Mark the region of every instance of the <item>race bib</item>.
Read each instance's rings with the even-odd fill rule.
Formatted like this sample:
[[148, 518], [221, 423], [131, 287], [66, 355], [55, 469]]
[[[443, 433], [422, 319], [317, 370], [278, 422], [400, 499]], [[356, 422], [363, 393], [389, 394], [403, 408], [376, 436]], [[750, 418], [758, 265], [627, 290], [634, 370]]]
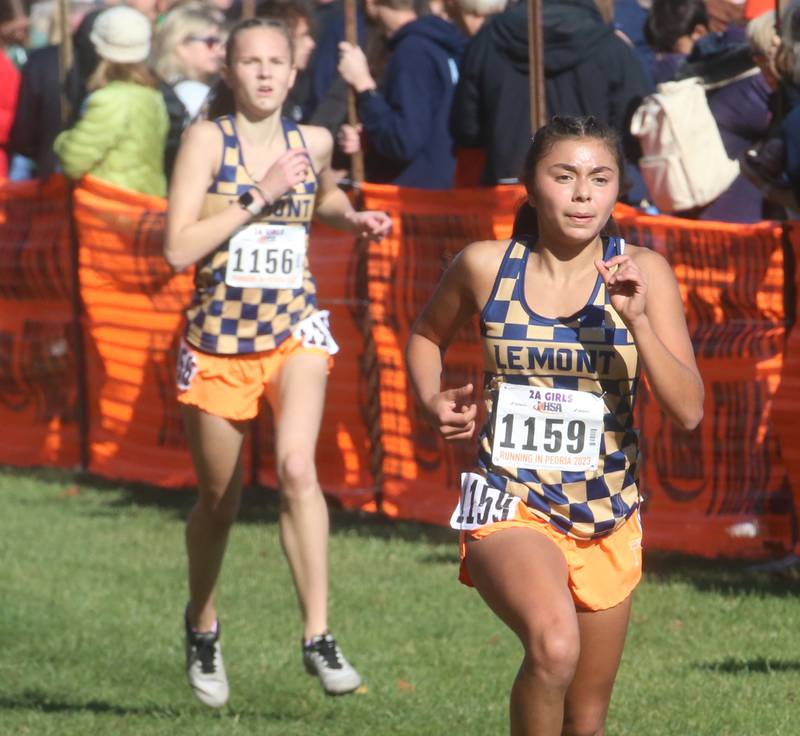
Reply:
[[179, 390], [184, 391], [188, 390], [198, 370], [196, 359], [191, 349], [186, 343], [182, 341], [179, 350], [176, 366], [176, 383]]
[[292, 333], [295, 338], [301, 341], [302, 345], [307, 348], [314, 347], [323, 349], [330, 355], [334, 355], [340, 350], [330, 330], [328, 310], [321, 310], [314, 313], [297, 324]]
[[461, 473], [461, 492], [459, 502], [450, 519], [450, 525], [452, 529], [469, 531], [474, 530], [495, 522], [513, 519], [520, 500], [518, 497], [501, 490], [489, 486], [485, 478], [475, 473]]
[[302, 286], [303, 280], [304, 262], [307, 248], [307, 234], [304, 227], [295, 225], [277, 225], [269, 223], [252, 223], [239, 230], [230, 240], [225, 279], [226, 284], [235, 287], [252, 287], [266, 289], [296, 289]]
[[597, 468], [603, 428], [604, 403], [602, 398], [581, 391], [562, 389], [550, 389], [501, 383], [495, 410], [494, 436], [491, 461], [498, 467], [548, 469], [571, 471], [593, 470]]

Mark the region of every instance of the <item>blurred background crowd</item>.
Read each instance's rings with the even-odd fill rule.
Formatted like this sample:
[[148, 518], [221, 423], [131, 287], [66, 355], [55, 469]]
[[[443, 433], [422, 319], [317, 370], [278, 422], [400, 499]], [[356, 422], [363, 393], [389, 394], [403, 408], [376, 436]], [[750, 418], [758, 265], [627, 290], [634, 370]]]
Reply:
[[[0, 0], [0, 179], [43, 179], [60, 170], [75, 180], [88, 172], [117, 186], [164, 197], [183, 129], [205, 115], [224, 68], [226, 31], [242, 17], [252, 14], [284, 20], [294, 40], [294, 61], [299, 73], [283, 111], [296, 122], [326, 126], [337, 141], [335, 165], [343, 181], [349, 177], [350, 155], [363, 151], [366, 181], [436, 189], [470, 185], [490, 186], [517, 181], [531, 134], [527, 1], [523, 0], [364, 0], [357, 5], [358, 46], [345, 43], [344, 0], [125, 0], [124, 4], [99, 0]], [[641, 137], [631, 133], [631, 122], [644, 100], [671, 81], [698, 79], [728, 160], [737, 163], [732, 178], [712, 201], [677, 212], [685, 217], [742, 223], [794, 216], [800, 200], [800, 0], [541, 0], [546, 114], [592, 114], [620, 130], [627, 156], [623, 200], [655, 212], [654, 199], [642, 174], [645, 157]], [[702, 117], [688, 104], [677, 113], [690, 130]], [[347, 89], [353, 89], [359, 123], [347, 123]], [[686, 150], [682, 155], [703, 161], [704, 150]]]

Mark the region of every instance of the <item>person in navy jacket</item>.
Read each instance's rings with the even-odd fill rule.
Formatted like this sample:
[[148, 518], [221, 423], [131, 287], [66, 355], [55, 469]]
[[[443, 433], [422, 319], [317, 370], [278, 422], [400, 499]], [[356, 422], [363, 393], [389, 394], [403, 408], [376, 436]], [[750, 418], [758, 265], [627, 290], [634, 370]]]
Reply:
[[[432, 189], [448, 189], [452, 187], [456, 164], [453, 139], [449, 130], [449, 116], [458, 75], [458, 66], [466, 38], [454, 24], [434, 15], [417, 16], [413, 0], [366, 0], [366, 13], [381, 27], [388, 39], [390, 55], [380, 90], [371, 74], [364, 54], [361, 49], [344, 42], [340, 44], [339, 73], [357, 93], [357, 107], [366, 141], [365, 161], [366, 177], [369, 181]], [[359, 130], [351, 126], [342, 126], [338, 140], [346, 153], [354, 153], [360, 146]]]
[[[639, 158], [635, 143], [628, 133], [630, 118], [643, 97], [652, 91], [636, 52], [616, 34], [613, 26], [604, 20], [595, 0], [543, 0], [542, 10], [546, 115], [592, 115], [615, 128], [622, 137], [628, 159]], [[456, 91], [452, 115], [452, 128], [457, 145], [467, 148], [485, 148], [486, 161], [480, 185], [489, 186], [519, 177], [530, 142], [530, 91], [528, 45], [528, 5], [520, 1], [487, 21], [465, 49], [461, 78]]]

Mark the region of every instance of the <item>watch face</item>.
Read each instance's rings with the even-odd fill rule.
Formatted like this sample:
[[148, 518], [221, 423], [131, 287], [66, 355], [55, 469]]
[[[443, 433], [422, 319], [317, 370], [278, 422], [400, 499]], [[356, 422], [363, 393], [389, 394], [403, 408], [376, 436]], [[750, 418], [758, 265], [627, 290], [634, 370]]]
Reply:
[[257, 202], [250, 189], [239, 196], [238, 200], [240, 207], [246, 210], [255, 216], [261, 212], [262, 208]]

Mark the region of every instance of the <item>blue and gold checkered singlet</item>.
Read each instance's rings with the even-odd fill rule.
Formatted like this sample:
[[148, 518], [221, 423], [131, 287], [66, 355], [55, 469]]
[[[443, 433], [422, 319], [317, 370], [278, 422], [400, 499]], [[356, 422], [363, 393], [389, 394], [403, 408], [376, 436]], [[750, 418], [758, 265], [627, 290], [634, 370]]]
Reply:
[[[303, 283], [298, 289], [269, 289], [230, 286], [224, 281], [229, 254], [229, 244], [227, 240], [197, 264], [195, 280], [196, 292], [187, 313], [186, 341], [198, 349], [213, 354], [242, 354], [272, 350], [290, 336], [294, 327], [316, 310], [316, 285], [309, 271], [307, 258], [303, 264]], [[207, 217], [226, 208], [255, 183], [246, 171], [233, 117], [225, 116], [215, 120], [223, 135], [223, 153], [222, 164], [204, 199], [201, 218]], [[317, 177], [311, 166], [306, 179], [252, 221], [282, 225], [302, 225], [308, 234], [313, 213], [317, 187]], [[294, 122], [282, 119], [287, 148], [306, 147], [302, 135]]]
[[[638, 436], [632, 425], [639, 368], [637, 350], [631, 335], [610, 303], [605, 286], [599, 275], [587, 304], [571, 318], [549, 320], [534, 313], [527, 305], [524, 288], [526, 266], [530, 250], [525, 243], [512, 240], [505, 254], [490, 298], [481, 313], [481, 329], [484, 352], [484, 391], [488, 417], [481, 431], [478, 462], [490, 485], [521, 498], [532, 511], [571, 536], [585, 540], [612, 532], [637, 509], [640, 499], [638, 488]], [[551, 389], [571, 389], [601, 396], [604, 404], [599, 459], [596, 470], [574, 471], [495, 467], [492, 462], [493, 406], [501, 382]], [[620, 240], [610, 237], [605, 247], [605, 260], [619, 253]]]

